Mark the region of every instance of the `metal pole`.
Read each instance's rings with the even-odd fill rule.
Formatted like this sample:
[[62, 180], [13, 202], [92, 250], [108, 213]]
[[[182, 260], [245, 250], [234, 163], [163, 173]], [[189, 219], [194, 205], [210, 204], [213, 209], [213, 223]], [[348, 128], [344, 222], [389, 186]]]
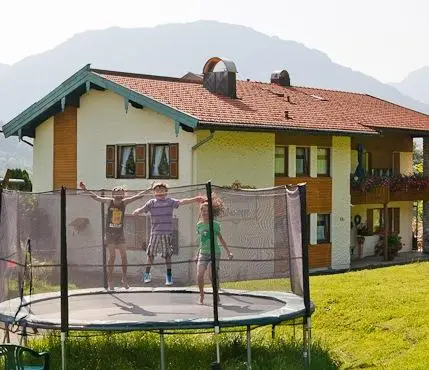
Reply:
[[384, 247], [385, 245], [384, 252], [384, 260], [387, 261], [388, 259], [388, 247], [389, 249], [388, 240], [389, 223], [388, 210], [388, 205], [386, 202], [384, 205]]
[[165, 370], [165, 356], [164, 339], [164, 332], [161, 328], [160, 333], [160, 364], [161, 370]]
[[310, 290], [309, 277], [308, 235], [308, 223], [306, 201], [306, 185], [300, 185], [299, 188], [301, 208], [301, 222], [302, 244], [302, 257], [303, 279], [303, 295], [305, 310], [305, 314], [303, 320], [304, 333], [303, 334], [303, 353], [305, 365], [308, 366], [310, 364], [310, 360], [308, 342], [308, 322], [310, 322], [311, 312]]
[[251, 350], [251, 332], [249, 324], [247, 327], [247, 369], [250, 370], [252, 369]]
[[62, 370], [67, 370], [67, 358], [66, 354], [67, 350], [66, 345], [69, 327], [68, 294], [68, 272], [67, 251], [66, 218], [66, 190], [64, 186], [61, 189], [60, 216], [60, 222], [61, 226], [60, 233], [60, 250], [61, 270], [60, 274], [61, 278], [60, 280], [61, 290], [61, 341], [62, 363]]
[[215, 239], [213, 223], [213, 212], [212, 195], [212, 191], [211, 182], [209, 181], [206, 185], [206, 190], [208, 203], [209, 223], [210, 246], [211, 254], [211, 264], [212, 280], [213, 302], [214, 328], [216, 338], [217, 354], [217, 363], [219, 366], [220, 362], [219, 340], [218, 337], [220, 332], [218, 312], [218, 281], [216, 261], [215, 246]]
[[[106, 290], [107, 290], [108, 286], [107, 271], [107, 257], [105, 241], [105, 206], [103, 201], [101, 204], [101, 220], [102, 240], [102, 249], [103, 269], [103, 285]], [[101, 195], [103, 198], [104, 194], [104, 190], [101, 191]]]

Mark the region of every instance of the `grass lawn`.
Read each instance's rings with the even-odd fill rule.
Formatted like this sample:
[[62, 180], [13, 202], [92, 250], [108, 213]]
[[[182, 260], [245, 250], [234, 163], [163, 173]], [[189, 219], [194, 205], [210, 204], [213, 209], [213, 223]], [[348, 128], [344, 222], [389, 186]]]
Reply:
[[[313, 316], [313, 339], [314, 346], [312, 369], [355, 369], [359, 368], [402, 369], [427, 369], [429, 362], [429, 276], [429, 262], [413, 264], [333, 275], [315, 276], [310, 279], [312, 300], [316, 305], [316, 312]], [[70, 370], [77, 369], [159, 369], [159, 338], [155, 333], [135, 333], [80, 338], [70, 338]], [[270, 340], [270, 328], [258, 329], [252, 333], [253, 369], [303, 369], [300, 346], [290, 342], [291, 328], [287, 326], [277, 328], [277, 341]], [[166, 348], [167, 369], [208, 369], [215, 356], [215, 349], [212, 335], [176, 335], [167, 337]], [[221, 346], [222, 369], [245, 369], [244, 363], [246, 359], [245, 334], [229, 333], [222, 335]], [[59, 368], [60, 354], [59, 338], [49, 337], [35, 341], [33, 347], [51, 351], [53, 360], [53, 369]], [[263, 290], [282, 290], [284, 282], [276, 280], [228, 284], [230, 287]], [[299, 326], [296, 333], [302, 332]]]

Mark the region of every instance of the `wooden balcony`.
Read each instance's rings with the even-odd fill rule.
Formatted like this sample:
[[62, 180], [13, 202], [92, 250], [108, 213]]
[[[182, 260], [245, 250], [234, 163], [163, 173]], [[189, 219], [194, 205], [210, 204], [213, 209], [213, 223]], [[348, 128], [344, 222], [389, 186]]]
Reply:
[[389, 186], [381, 186], [372, 190], [368, 191], [363, 191], [351, 189], [351, 203], [355, 205], [358, 204], [383, 204], [388, 203], [394, 201], [411, 201], [424, 200], [429, 201], [429, 188], [424, 189], [420, 190], [412, 189], [405, 189], [402, 191], [390, 191]]

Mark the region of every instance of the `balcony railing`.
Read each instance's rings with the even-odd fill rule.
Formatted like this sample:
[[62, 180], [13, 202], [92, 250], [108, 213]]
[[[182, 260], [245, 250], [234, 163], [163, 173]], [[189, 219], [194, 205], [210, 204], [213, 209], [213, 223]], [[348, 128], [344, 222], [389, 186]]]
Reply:
[[429, 177], [419, 175], [403, 176], [405, 175], [393, 176], [373, 176], [372, 175], [359, 178], [351, 177], [351, 200], [352, 204], [385, 204], [392, 201], [406, 201], [429, 200]]

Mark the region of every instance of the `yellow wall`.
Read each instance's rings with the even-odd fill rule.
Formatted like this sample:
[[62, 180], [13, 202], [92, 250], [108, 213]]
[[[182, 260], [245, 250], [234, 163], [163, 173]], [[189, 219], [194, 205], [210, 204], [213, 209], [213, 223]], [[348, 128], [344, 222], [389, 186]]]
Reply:
[[[201, 183], [211, 180], [218, 185], [230, 185], [236, 180], [245, 185], [252, 185], [258, 187], [266, 187], [274, 185], [274, 165], [275, 135], [271, 133], [229, 132], [219, 132], [214, 133], [213, 138], [196, 149], [194, 155], [194, 166], [197, 182]], [[197, 138], [198, 142], [209, 136], [209, 131], [197, 131]]]

